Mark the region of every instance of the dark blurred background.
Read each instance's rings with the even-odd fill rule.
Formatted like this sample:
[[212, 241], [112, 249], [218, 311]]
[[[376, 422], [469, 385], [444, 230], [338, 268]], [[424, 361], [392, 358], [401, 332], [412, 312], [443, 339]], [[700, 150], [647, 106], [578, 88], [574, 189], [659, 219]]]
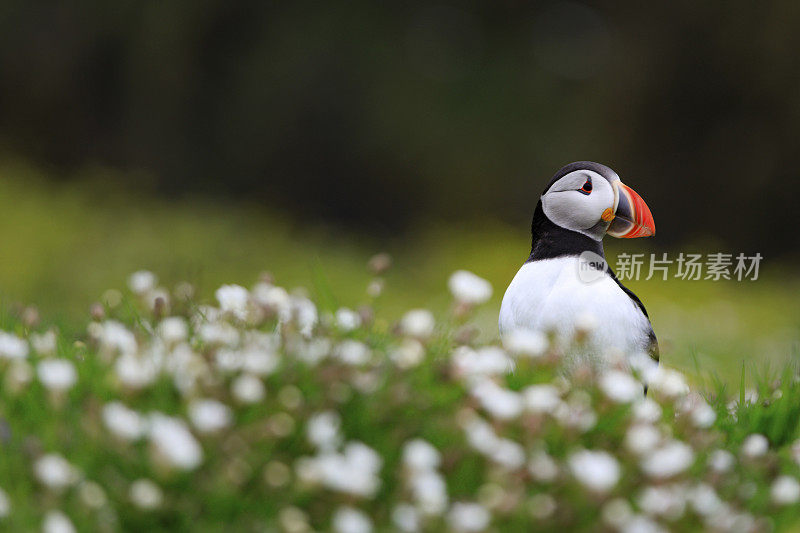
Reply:
[[130, 186], [170, 198], [201, 195], [242, 199], [316, 223], [331, 223], [394, 236], [427, 220], [461, 221], [494, 218], [525, 225], [543, 185], [560, 166], [572, 160], [591, 159], [609, 164], [650, 203], [660, 231], [655, 245], [666, 247], [709, 237], [735, 251], [757, 251], [777, 255], [795, 253], [800, 242], [796, 231], [800, 126], [800, 3], [794, 1], [552, 2], [231, 2], [222, 0], [37, 2], [5, 0], [0, 6], [0, 149], [46, 166], [53, 180], [71, 180], [78, 169], [97, 164], [126, 170], [113, 178], [132, 181]]

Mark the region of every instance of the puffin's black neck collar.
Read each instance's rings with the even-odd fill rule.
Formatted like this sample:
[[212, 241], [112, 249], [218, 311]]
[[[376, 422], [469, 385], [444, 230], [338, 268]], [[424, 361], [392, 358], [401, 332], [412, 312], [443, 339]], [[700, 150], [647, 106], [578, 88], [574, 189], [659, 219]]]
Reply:
[[531, 230], [532, 234], [532, 248], [528, 262], [537, 260], [548, 259], [565, 256], [576, 256], [586, 251], [590, 251], [604, 258], [604, 251], [602, 243], [581, 233], [559, 227], [545, 216], [540, 199], [537, 205], [533, 217]]

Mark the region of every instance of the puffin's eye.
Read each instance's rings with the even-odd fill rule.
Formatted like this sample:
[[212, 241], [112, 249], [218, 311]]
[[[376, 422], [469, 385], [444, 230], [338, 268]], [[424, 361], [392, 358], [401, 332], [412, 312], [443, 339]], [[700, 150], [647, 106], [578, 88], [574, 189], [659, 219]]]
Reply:
[[589, 195], [592, 191], [593, 188], [592, 185], [591, 177], [589, 177], [584, 184], [581, 189], [578, 189], [578, 191], [586, 195]]

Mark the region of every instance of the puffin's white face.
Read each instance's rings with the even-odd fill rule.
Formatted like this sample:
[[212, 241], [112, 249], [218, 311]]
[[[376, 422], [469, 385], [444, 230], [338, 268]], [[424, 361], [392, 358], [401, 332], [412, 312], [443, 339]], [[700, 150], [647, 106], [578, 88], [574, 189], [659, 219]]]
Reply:
[[597, 240], [601, 240], [612, 220], [616, 205], [615, 190], [611, 183], [601, 175], [591, 170], [584, 169], [571, 172], [563, 176], [550, 187], [541, 198], [544, 213], [552, 222], [564, 228], [582, 233]]

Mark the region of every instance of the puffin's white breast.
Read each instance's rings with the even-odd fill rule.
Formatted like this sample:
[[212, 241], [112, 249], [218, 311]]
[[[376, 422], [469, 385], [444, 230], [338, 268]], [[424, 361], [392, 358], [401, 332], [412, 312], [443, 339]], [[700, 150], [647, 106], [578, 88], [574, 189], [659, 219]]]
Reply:
[[578, 278], [579, 259], [576, 255], [555, 258], [528, 262], [521, 267], [509, 286], [504, 296], [499, 317], [500, 335], [516, 329], [527, 329], [544, 332], [553, 332], [560, 342], [568, 343], [574, 339], [576, 327], [582, 327], [587, 319], [591, 319], [595, 326], [589, 335], [589, 342], [599, 354], [617, 350], [629, 355], [646, 351], [649, 342], [648, 335], [651, 328], [648, 320], [636, 304], [607, 273], [589, 283]]

